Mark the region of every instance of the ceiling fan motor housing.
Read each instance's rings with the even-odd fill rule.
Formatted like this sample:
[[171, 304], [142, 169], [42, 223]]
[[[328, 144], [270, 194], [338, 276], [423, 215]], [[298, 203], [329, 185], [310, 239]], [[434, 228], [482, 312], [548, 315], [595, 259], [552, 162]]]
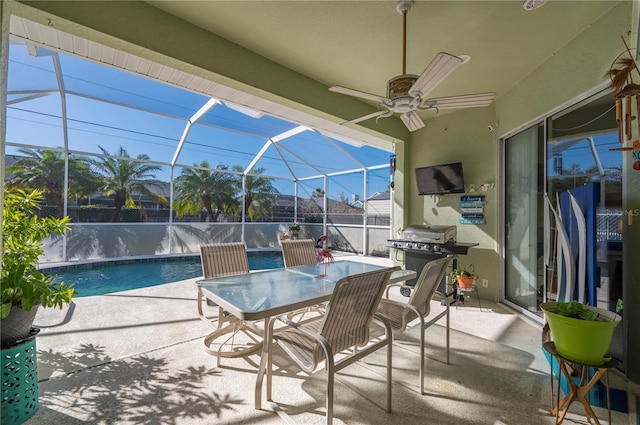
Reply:
[[387, 98], [394, 100], [399, 97], [409, 96], [408, 92], [415, 82], [419, 77], [418, 75], [410, 74], [404, 74], [395, 77], [391, 79], [387, 82]]

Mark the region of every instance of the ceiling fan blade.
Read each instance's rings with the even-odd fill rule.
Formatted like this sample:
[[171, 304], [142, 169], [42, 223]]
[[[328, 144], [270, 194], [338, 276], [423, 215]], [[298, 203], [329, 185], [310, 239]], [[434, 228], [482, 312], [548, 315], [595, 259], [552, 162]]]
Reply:
[[414, 94], [419, 93], [424, 97], [436, 87], [452, 72], [460, 65], [463, 63], [463, 59], [457, 56], [452, 55], [445, 52], [439, 52], [426, 68], [409, 90], [409, 94]]
[[392, 112], [384, 110], [380, 111], [378, 111], [364, 116], [347, 121], [341, 124], [341, 125], [345, 125], [358, 123], [376, 117], [387, 117], [392, 115]]
[[402, 120], [407, 128], [412, 132], [420, 129], [424, 127], [425, 125], [423, 121], [418, 114], [414, 111], [409, 111], [411, 112], [404, 113], [400, 115], [401, 120]]
[[390, 101], [391, 100], [385, 97], [356, 90], [340, 86], [333, 86], [329, 88], [329, 91], [356, 97], [381, 103]]
[[429, 99], [423, 103], [423, 107], [431, 107], [439, 109], [453, 109], [458, 108], [481, 107], [490, 105], [495, 100], [496, 93], [491, 92], [485, 93], [465, 95], [445, 97]]

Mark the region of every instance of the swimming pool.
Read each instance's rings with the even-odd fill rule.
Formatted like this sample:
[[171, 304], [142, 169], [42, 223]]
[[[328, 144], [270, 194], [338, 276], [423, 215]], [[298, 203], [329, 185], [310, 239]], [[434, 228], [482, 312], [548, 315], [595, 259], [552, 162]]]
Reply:
[[[75, 268], [59, 268], [43, 270], [44, 274], [56, 275], [55, 281], [73, 283], [79, 297], [108, 294], [110, 293], [153, 286], [202, 276], [201, 262], [198, 256], [183, 258], [179, 258], [144, 260], [139, 261], [133, 260], [126, 263], [112, 264], [99, 263], [90, 265], [75, 266]], [[264, 252], [248, 252], [248, 257], [250, 270], [270, 269], [284, 267], [281, 251], [266, 251]]]

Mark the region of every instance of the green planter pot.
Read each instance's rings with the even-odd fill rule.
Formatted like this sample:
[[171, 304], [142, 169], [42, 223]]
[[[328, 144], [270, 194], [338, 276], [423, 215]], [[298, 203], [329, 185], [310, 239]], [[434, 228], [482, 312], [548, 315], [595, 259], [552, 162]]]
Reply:
[[541, 303], [540, 308], [544, 311], [548, 321], [557, 352], [565, 358], [582, 364], [598, 366], [603, 364], [611, 358], [607, 356], [615, 327], [621, 320], [620, 316], [616, 313], [590, 306], [586, 306], [591, 310], [597, 311], [604, 321], [591, 321], [562, 316], [557, 313], [557, 302]]

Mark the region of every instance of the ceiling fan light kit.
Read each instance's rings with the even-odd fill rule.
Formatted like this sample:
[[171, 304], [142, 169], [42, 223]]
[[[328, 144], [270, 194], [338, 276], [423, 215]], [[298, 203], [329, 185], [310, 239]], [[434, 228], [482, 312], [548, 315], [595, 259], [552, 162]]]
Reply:
[[387, 82], [387, 97], [392, 100], [402, 96], [406, 96], [413, 85], [419, 76], [412, 74], [405, 74], [394, 77]]
[[330, 91], [376, 102], [381, 110], [365, 116], [347, 121], [343, 125], [358, 123], [373, 118], [379, 119], [389, 117], [395, 114], [400, 114], [401, 119], [410, 132], [424, 127], [424, 123], [417, 111], [462, 108], [487, 106], [492, 103], [495, 98], [495, 93], [486, 93], [436, 98], [425, 100], [426, 95], [436, 88], [442, 81], [461, 65], [470, 61], [470, 56], [466, 55], [457, 56], [444, 52], [439, 52], [420, 75], [406, 74], [406, 15], [414, 4], [414, 0], [402, 0], [397, 3], [396, 10], [403, 15], [403, 74], [391, 78], [387, 83], [387, 97], [385, 97], [340, 86], [333, 86], [329, 88]]
[[541, 7], [546, 4], [548, 0], [525, 0], [523, 4], [523, 9], [527, 11], [529, 11], [537, 9]]

